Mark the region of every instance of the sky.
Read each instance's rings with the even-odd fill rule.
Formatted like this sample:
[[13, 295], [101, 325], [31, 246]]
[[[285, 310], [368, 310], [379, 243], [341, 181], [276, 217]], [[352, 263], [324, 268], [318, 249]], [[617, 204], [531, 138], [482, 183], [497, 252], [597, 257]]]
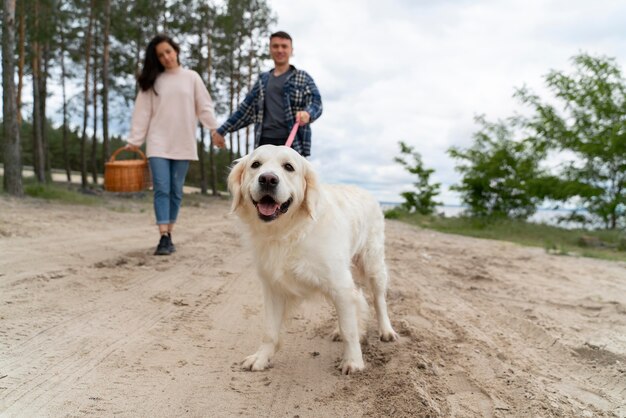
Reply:
[[571, 58], [581, 52], [615, 58], [624, 71], [626, 61], [626, 1], [608, 0], [362, 0], [317, 0], [313, 2], [295, 2], [291, 0], [268, 0], [278, 19], [273, 30], [285, 30], [292, 36], [294, 51], [291, 63], [312, 75], [321, 93], [324, 110], [322, 116], [313, 123], [313, 145], [310, 159], [324, 182], [355, 184], [368, 189], [382, 202], [401, 202], [400, 192], [411, 190], [415, 178], [393, 160], [400, 155], [398, 141], [404, 141], [421, 154], [425, 167], [435, 169], [431, 180], [442, 184], [438, 200], [447, 205], [461, 204], [459, 195], [449, 190], [449, 186], [461, 180], [455, 169], [456, 162], [446, 152], [452, 146], [466, 148], [472, 145], [472, 135], [480, 128], [474, 121], [475, 116], [484, 114], [489, 122], [494, 122], [524, 111], [525, 107], [512, 96], [516, 88], [526, 86], [546, 99], [551, 97], [545, 86], [544, 77], [551, 70], [572, 72]]

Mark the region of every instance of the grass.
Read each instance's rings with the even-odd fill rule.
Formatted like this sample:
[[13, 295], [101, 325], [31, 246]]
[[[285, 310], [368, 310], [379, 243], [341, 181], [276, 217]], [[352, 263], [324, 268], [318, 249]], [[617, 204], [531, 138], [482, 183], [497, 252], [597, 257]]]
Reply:
[[25, 181], [24, 188], [24, 195], [49, 201], [54, 201], [69, 204], [96, 206], [101, 204], [101, 198], [94, 194], [87, 194], [79, 192], [77, 188], [73, 186], [54, 184], [42, 184], [32, 181]]
[[[148, 193], [139, 193], [129, 194], [128, 198], [117, 199], [115, 195], [105, 193], [100, 186], [90, 186], [84, 191], [79, 184], [69, 184], [62, 182], [39, 183], [34, 177], [23, 177], [23, 184], [24, 195], [33, 198], [63, 204], [85, 206], [103, 206], [113, 210], [125, 211], [124, 207], [125, 203], [144, 202], [148, 203], [152, 200], [148, 198]], [[0, 191], [0, 196], [8, 196], [4, 191]], [[0, 182], [4, 181], [0, 176]]]
[[386, 217], [422, 227], [448, 233], [474, 237], [513, 242], [523, 245], [544, 248], [546, 252], [558, 255], [573, 255], [619, 261], [626, 261], [626, 231], [566, 229], [544, 224], [539, 224], [516, 220], [506, 219], [478, 219], [467, 217], [446, 217], [431, 215], [410, 214], [403, 210], [393, 209], [386, 212]]
[[[34, 177], [24, 177], [23, 182], [24, 194], [29, 197], [63, 204], [89, 206], [103, 206], [118, 212], [131, 212], [136, 211], [143, 212], [152, 210], [152, 191], [132, 193], [115, 193], [105, 192], [101, 186], [95, 186], [91, 185], [84, 191], [79, 184], [68, 184], [64, 182], [54, 182], [42, 184], [36, 181]], [[182, 204], [195, 207], [203, 207], [215, 199], [225, 199], [221, 197], [217, 197], [202, 195], [198, 193], [186, 194]], [[0, 196], [6, 195], [0, 188]], [[0, 183], [4, 180], [0, 174]]]

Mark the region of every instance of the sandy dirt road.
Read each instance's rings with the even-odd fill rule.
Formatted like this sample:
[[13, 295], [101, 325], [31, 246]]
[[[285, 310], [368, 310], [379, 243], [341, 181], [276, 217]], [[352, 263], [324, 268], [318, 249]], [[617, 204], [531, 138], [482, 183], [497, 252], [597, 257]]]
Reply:
[[387, 221], [387, 258], [392, 282], [388, 297], [392, 322], [402, 339], [396, 343], [382, 343], [376, 339], [374, 318], [370, 318], [368, 342], [364, 349], [367, 370], [355, 376], [341, 376], [337, 368], [342, 345], [329, 339], [335, 321], [333, 309], [324, 301], [307, 303], [294, 313], [282, 334], [284, 343], [270, 370], [256, 373], [241, 371], [239, 361], [256, 350], [261, 337], [262, 311], [260, 286], [225, 200], [205, 199], [183, 206], [174, 239], [179, 251], [169, 257], [151, 256], [157, 239], [149, 204], [114, 198], [106, 207], [73, 206], [0, 197], [0, 416], [49, 417], [115, 416], [126, 417], [231, 417], [406, 417], [410, 416], [451, 417], [626, 417], [626, 264], [554, 255], [506, 243], [441, 234]]

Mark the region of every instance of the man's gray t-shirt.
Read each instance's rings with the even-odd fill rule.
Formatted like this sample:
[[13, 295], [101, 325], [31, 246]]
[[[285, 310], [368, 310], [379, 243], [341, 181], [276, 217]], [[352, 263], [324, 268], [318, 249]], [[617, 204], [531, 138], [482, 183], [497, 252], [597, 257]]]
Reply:
[[292, 69], [278, 76], [270, 75], [265, 95], [264, 114], [262, 128], [262, 138], [267, 139], [276, 144], [278, 142], [285, 142], [289, 134], [289, 128], [286, 123], [283, 99], [283, 92], [285, 82]]

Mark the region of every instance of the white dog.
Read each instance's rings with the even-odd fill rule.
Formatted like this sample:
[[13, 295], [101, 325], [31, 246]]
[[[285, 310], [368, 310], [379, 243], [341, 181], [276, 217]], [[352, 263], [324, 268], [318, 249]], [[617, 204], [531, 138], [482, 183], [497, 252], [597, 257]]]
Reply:
[[263, 370], [269, 367], [272, 357], [278, 349], [280, 329], [288, 308], [297, 300], [321, 293], [335, 305], [339, 323], [335, 337], [341, 337], [345, 344], [341, 368], [343, 374], [353, 373], [365, 368], [359, 339], [365, 334], [364, 322], [367, 305], [364, 295], [356, 286], [353, 274], [368, 284], [372, 292], [377, 316], [379, 333], [381, 341], [395, 341], [398, 337], [390, 324], [385, 297], [388, 279], [384, 258], [384, 219], [378, 202], [364, 190], [351, 186], [321, 185], [310, 163], [289, 147], [267, 145], [259, 147], [236, 163], [228, 176], [228, 186], [232, 196], [232, 209], [242, 221], [248, 233], [259, 275], [263, 284], [265, 315], [265, 334], [261, 345], [255, 354], [249, 356], [242, 362], [246, 370]]

